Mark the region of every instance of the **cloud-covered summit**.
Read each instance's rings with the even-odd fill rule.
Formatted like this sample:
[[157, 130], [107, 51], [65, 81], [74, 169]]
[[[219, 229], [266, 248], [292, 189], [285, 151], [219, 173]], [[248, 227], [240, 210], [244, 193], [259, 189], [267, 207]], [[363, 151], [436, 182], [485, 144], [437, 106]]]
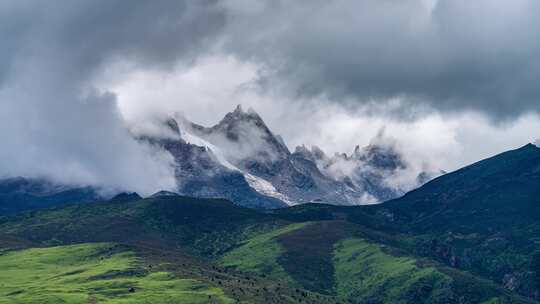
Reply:
[[[248, 102], [269, 117], [267, 123], [293, 145], [303, 143], [336, 146], [336, 141], [344, 144], [371, 138], [373, 131], [387, 124], [389, 132], [400, 132], [402, 124], [407, 123], [423, 138], [415, 142], [429, 145], [425, 154], [437, 158], [456, 142], [468, 147], [480, 137], [490, 140], [507, 129], [514, 130], [492, 144], [484, 143], [449, 167], [464, 163], [531, 136], [523, 132], [538, 125], [540, 89], [536, 82], [540, 75], [539, 2], [532, 0], [501, 1], [430, 0], [382, 1], [369, 0], [301, 1], [237, 0], [79, 1], [21, 1], [7, 0], [0, 3], [0, 135], [2, 141], [0, 175], [41, 175], [78, 183], [106, 184], [125, 189], [148, 193], [174, 186], [170, 171], [171, 157], [162, 151], [156, 151], [134, 140], [126, 129], [125, 120], [131, 110], [146, 105], [142, 114], [131, 122], [136, 124], [156, 113], [198, 109], [210, 121], [233, 103]], [[147, 77], [124, 90], [116, 84], [131, 80], [138, 72]], [[502, 124], [502, 129], [491, 128], [493, 121], [520, 124], [517, 128]], [[435, 135], [424, 130], [426, 125], [449, 132]], [[464, 131], [462, 125], [477, 130], [474, 138]], [[179, 81], [174, 76], [180, 73], [190, 73]], [[173, 106], [164, 106], [163, 100], [174, 100]], [[156, 82], [147, 82], [148, 74], [156, 78]], [[434, 138], [443, 138], [438, 143], [427, 143]], [[328, 127], [342, 131], [328, 134]], [[240, 101], [232, 100], [247, 91]], [[218, 58], [209, 64], [207, 58]]]

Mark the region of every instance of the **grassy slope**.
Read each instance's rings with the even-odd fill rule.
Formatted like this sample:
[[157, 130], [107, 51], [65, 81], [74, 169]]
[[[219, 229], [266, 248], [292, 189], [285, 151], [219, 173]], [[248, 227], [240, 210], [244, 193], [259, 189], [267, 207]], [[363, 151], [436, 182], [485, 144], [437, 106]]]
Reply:
[[[350, 237], [355, 231], [343, 232], [351, 227], [344, 227], [342, 222], [326, 221], [294, 224], [255, 237], [246, 241], [239, 247], [221, 257], [221, 264], [243, 271], [248, 271], [267, 275], [272, 279], [288, 282], [292, 286], [299, 286], [315, 292], [335, 297], [338, 302], [342, 300], [351, 303], [516, 303], [528, 303], [528, 301], [513, 297], [492, 283], [442, 266], [429, 261], [420, 261], [390, 247], [370, 242], [364, 239]], [[330, 268], [326, 264], [327, 257], [331, 262]], [[327, 284], [334, 284], [329, 289]]]
[[322, 221], [318, 222], [312, 222], [309, 226], [283, 234], [278, 237], [279, 242], [285, 250], [278, 259], [278, 261], [292, 278], [305, 288], [314, 291], [329, 295], [334, 295], [333, 289], [334, 283], [333, 277], [334, 269], [332, 261], [332, 255], [334, 244], [338, 241], [348, 236], [353, 232], [354, 228], [342, 221]]
[[[202, 282], [219, 286], [230, 297], [241, 303], [298, 303], [301, 299], [306, 300], [304, 289], [292, 288], [280, 281], [266, 279], [252, 273], [238, 272], [220, 266], [214, 263], [216, 257], [236, 247], [247, 238], [256, 236], [286, 225], [288, 223], [245, 208], [240, 208], [222, 200], [204, 200], [182, 197], [175, 197], [124, 202], [103, 202], [28, 212], [12, 217], [0, 218], [0, 252], [7, 249], [92, 242], [111, 242], [127, 244], [137, 250], [146, 263], [153, 265], [153, 269], [172, 273], [183, 278], [192, 278]], [[329, 299], [309, 293], [310, 303], [336, 303]]]
[[[480, 228], [477, 233], [460, 233], [454, 230], [441, 233], [434, 230], [428, 232], [416, 231], [405, 223], [399, 222], [395, 219], [396, 213], [386, 204], [373, 206], [359, 207], [343, 207], [323, 205], [304, 205], [276, 211], [277, 215], [292, 221], [314, 221], [340, 219], [362, 226], [362, 237], [368, 238], [372, 242], [388, 245], [406, 251], [410, 255], [424, 257], [445, 264], [450, 267], [460, 269], [462, 273], [471, 271], [477, 279], [486, 278], [500, 285], [505, 285], [510, 291], [526, 296], [539, 298], [536, 292], [540, 279], [540, 247], [537, 236], [540, 235], [540, 226], [537, 222], [530, 224], [524, 224], [519, 220], [514, 220], [514, 224], [500, 224], [494, 229], [484, 233]], [[446, 222], [437, 215], [432, 218], [431, 226]], [[466, 223], [471, 227], [482, 223], [479, 219], [477, 223]], [[475, 206], [474, 202], [470, 202], [470, 209]], [[479, 212], [470, 211], [471, 216]], [[504, 218], [505, 214], [493, 218]]]
[[286, 226], [254, 237], [246, 241], [239, 247], [230, 251], [220, 258], [220, 262], [223, 266], [236, 268], [238, 270], [248, 272], [254, 272], [258, 274], [264, 274], [276, 279], [282, 280], [289, 283], [294, 284], [295, 282], [285, 270], [278, 262], [279, 257], [283, 254], [284, 250], [280, 243], [275, 239], [280, 235], [288, 233], [306, 226], [308, 223], [299, 223]]
[[[210, 297], [216, 303], [232, 303], [231, 299], [227, 298], [220, 289], [192, 279], [180, 279], [167, 272], [151, 272], [141, 267], [137, 256], [125, 247], [108, 243], [95, 243], [44, 248], [36, 248], [19, 251], [12, 251], [0, 256], [0, 303], [157, 303], [169, 303], [173, 302], [190, 303], [207, 303]], [[130, 292], [130, 288], [134, 288], [135, 292]]]
[[13, 217], [0, 217], [0, 232], [13, 235], [47, 245], [57, 245], [86, 242], [113, 242], [134, 243], [145, 242], [154, 246], [174, 248], [180, 247], [200, 256], [213, 257], [221, 254], [249, 236], [266, 231], [279, 225], [272, 218], [249, 209], [238, 207], [224, 200], [198, 199], [186, 197], [166, 197], [161, 198], [122, 202], [101, 202], [35, 211], [20, 214]]
[[[30, 240], [40, 245], [65, 244], [88, 242], [119, 242], [154, 250], [152, 264], [164, 263], [163, 253], [170, 255], [169, 265], [159, 271], [172, 272], [184, 278], [191, 278], [219, 286], [231, 297], [245, 303], [282, 303], [306, 301], [312, 302], [339, 302], [357, 292], [355, 298], [366, 298], [374, 302], [395, 299], [396, 294], [410, 291], [409, 297], [414, 299], [415, 294], [438, 294], [440, 299], [445, 299], [445, 275], [452, 278], [453, 303], [477, 303], [498, 298], [505, 293], [477, 277], [467, 276], [459, 271], [433, 270], [433, 265], [399, 270], [414, 263], [414, 252], [397, 251], [390, 248], [408, 249], [408, 237], [383, 229], [369, 230], [360, 225], [372, 215], [352, 216], [351, 211], [361, 211], [360, 208], [339, 208], [328, 206], [305, 206], [264, 215], [220, 200], [201, 200], [179, 197], [125, 202], [106, 202], [25, 213], [14, 217], [0, 219], [0, 231], [8, 236], [3, 239], [25, 246], [19, 239]], [[384, 296], [374, 298], [360, 286], [353, 284], [350, 291], [344, 292], [347, 279], [355, 277], [373, 263], [379, 271], [380, 279], [370, 281]], [[374, 244], [386, 244], [386, 249], [377, 252], [378, 245], [368, 246], [370, 255], [356, 255], [362, 246], [356, 243], [340, 243], [349, 238], [363, 238]], [[181, 255], [196, 256], [197, 261], [193, 263]], [[230, 267], [217, 266], [214, 262]], [[0, 249], [3, 240], [0, 234]]]
[[[341, 298], [356, 299], [364, 301], [378, 299], [392, 303], [405, 293], [416, 289], [420, 282], [430, 285], [439, 287], [450, 281], [450, 278], [430, 267], [422, 268], [418, 267], [414, 259], [406, 257], [396, 257], [384, 253], [377, 245], [373, 245], [359, 239], [345, 239], [331, 238], [332, 231], [342, 227], [339, 223], [313, 222], [308, 225], [304, 223], [290, 225], [250, 239], [241, 246], [229, 252], [221, 258], [221, 263], [225, 266], [232, 267], [244, 271], [253, 271], [260, 274], [265, 274], [275, 279], [284, 280], [296, 286], [301, 286], [321, 292], [337, 294]], [[328, 268], [320, 258], [328, 255], [332, 267]], [[329, 239], [333, 241], [329, 246], [322, 246], [319, 238]], [[318, 284], [313, 284], [312, 273], [318, 274]], [[336, 285], [329, 288], [321, 282], [330, 282]], [[319, 271], [310, 271], [310, 267], [319, 267]], [[314, 261], [312, 255], [320, 259]], [[298, 248], [303, 248], [303, 252], [297, 251]], [[293, 242], [299, 246], [292, 246]]]
[[339, 242], [335, 247], [334, 259], [337, 295], [353, 300], [357, 303], [380, 301], [386, 303], [433, 303], [433, 299], [443, 302], [451, 298], [452, 292], [449, 287], [451, 280], [447, 275], [441, 273], [432, 267], [418, 268], [415, 260], [409, 257], [397, 257], [384, 253], [377, 245], [369, 243], [361, 239], [347, 239]]

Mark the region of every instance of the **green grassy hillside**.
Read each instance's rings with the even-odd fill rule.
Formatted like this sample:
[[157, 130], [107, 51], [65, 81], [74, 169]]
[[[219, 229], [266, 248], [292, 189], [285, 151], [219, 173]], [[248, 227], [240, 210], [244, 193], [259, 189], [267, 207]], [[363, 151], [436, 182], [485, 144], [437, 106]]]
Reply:
[[225, 266], [244, 271], [252, 272], [278, 280], [287, 282], [291, 286], [302, 287], [308, 290], [348, 303], [479, 303], [496, 301], [492, 303], [529, 303], [524, 299], [513, 296], [489, 280], [484, 280], [446, 267], [436, 262], [407, 255], [404, 251], [358, 237], [365, 234], [362, 229], [339, 221], [324, 221], [293, 224], [249, 239], [223, 256], [219, 261]]
[[[186, 296], [191, 288], [200, 289], [203, 295], [210, 294], [212, 301], [232, 299], [240, 303], [480, 303], [531, 303], [525, 299], [478, 274], [469, 274], [418, 252], [418, 243], [423, 236], [400, 231], [388, 223], [386, 209], [342, 207], [310, 205], [263, 213], [240, 207], [224, 200], [206, 200], [183, 197], [164, 197], [151, 199], [101, 202], [28, 212], [0, 219], [0, 248], [12, 248], [0, 250], [5, 268], [11, 262], [11, 272], [0, 279], [6, 294], [40, 300], [39, 295], [57, 292], [61, 295], [72, 296], [66, 303], [77, 303], [77, 297], [92, 296], [91, 301], [120, 301], [133, 295], [124, 293], [129, 284], [136, 284], [135, 293], [162, 300], [155, 293], [167, 287]], [[83, 255], [81, 264], [67, 265], [63, 264], [66, 249], [72, 244], [84, 244], [101, 242], [120, 244], [114, 247], [124, 248], [117, 253], [101, 255], [70, 253], [66, 255]], [[63, 248], [50, 263], [52, 277], [31, 270], [49, 267], [40, 264], [20, 263], [25, 255]], [[25, 286], [24, 293], [18, 293], [14, 285], [7, 284], [10, 276], [21, 276], [18, 286]], [[69, 273], [89, 267], [102, 274]], [[38, 281], [45, 278], [47, 284], [32, 284], [34, 274]], [[113, 269], [100, 268], [102, 257]], [[66, 281], [65, 274], [77, 276], [77, 280]]]
[[[172, 273], [178, 278], [194, 280], [210, 286], [218, 286], [229, 297], [240, 303], [298, 303], [303, 300], [311, 299], [311, 303], [336, 303], [334, 299], [298, 288], [293, 288], [284, 281], [266, 278], [250, 272], [237, 271], [221, 266], [219, 260], [223, 256], [246, 240], [289, 225], [286, 221], [248, 209], [236, 206], [229, 202], [221, 200], [201, 200], [184, 197], [163, 198], [131, 201], [98, 202], [86, 205], [77, 205], [23, 213], [12, 217], [0, 218], [0, 251], [11, 254], [25, 248], [45, 247], [93, 242], [111, 242], [125, 244], [137, 252], [137, 258], [152, 266], [152, 271]], [[137, 276], [137, 273], [131, 273], [127, 276]], [[21, 266], [20, 271], [24, 272], [25, 268]]]
[[269, 232], [258, 235], [240, 244], [240, 246], [228, 252], [223, 256], [219, 260], [222, 265], [226, 267], [232, 267], [245, 272], [253, 272], [262, 275], [281, 280], [289, 284], [297, 285], [287, 272], [280, 264], [278, 260], [285, 251], [283, 247], [276, 239], [279, 236], [303, 227], [308, 224], [304, 223], [297, 223], [288, 225]]
[[275, 216], [297, 222], [341, 219], [362, 226], [371, 240], [402, 249], [415, 256], [429, 257], [452, 268], [468, 271], [480, 277], [488, 278], [508, 290], [540, 301], [540, 148], [530, 144], [513, 151], [509, 151], [440, 177], [398, 199], [378, 205], [359, 207], [341, 207], [325, 205], [304, 205], [275, 211]]
[[155, 303], [208, 303], [209, 299], [215, 303], [233, 303], [232, 299], [228, 298], [221, 289], [196, 280], [180, 278], [169, 272], [153, 271], [143, 264], [133, 251], [124, 246], [107, 243], [98, 243], [44, 248], [35, 248], [8, 252], [0, 256], [0, 303], [56, 303]]
[[163, 197], [150, 199], [130, 201], [110, 201], [81, 205], [74, 205], [24, 213], [9, 217], [0, 218], [0, 231], [5, 234], [17, 235], [22, 238], [48, 245], [57, 245], [86, 242], [103, 242], [144, 243], [163, 248], [176, 248], [181, 247], [197, 255], [212, 257], [222, 253], [250, 235], [284, 224], [284, 222], [253, 210], [236, 206], [226, 200], [197, 199], [186, 197]]
[[438, 271], [433, 267], [419, 267], [415, 259], [408, 257], [396, 257], [383, 252], [378, 245], [371, 244], [361, 239], [345, 239], [335, 245], [334, 258], [336, 285], [336, 292], [343, 297], [353, 300], [358, 303], [378, 301], [386, 303], [432, 303], [434, 298], [440, 301], [449, 301], [453, 293], [451, 289], [451, 278]]

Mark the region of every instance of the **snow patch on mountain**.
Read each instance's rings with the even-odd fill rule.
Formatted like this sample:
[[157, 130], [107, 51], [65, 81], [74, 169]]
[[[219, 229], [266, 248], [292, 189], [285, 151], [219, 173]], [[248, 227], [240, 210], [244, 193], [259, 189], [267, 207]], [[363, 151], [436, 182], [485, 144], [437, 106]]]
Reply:
[[[175, 157], [175, 172], [178, 193], [200, 197], [224, 197], [241, 205], [260, 208], [276, 208], [310, 202], [344, 205], [359, 205], [372, 204], [395, 198], [436, 176], [424, 168], [413, 168], [406, 159], [402, 150], [392, 139], [385, 136], [383, 130], [364, 148], [356, 147], [352, 153], [344, 153], [328, 156], [318, 147], [298, 146], [292, 154], [282, 138], [272, 132], [257, 113], [252, 110], [245, 111], [239, 106], [233, 111], [227, 114], [218, 124], [208, 127], [191, 122], [183, 116], [160, 121], [158, 127], [145, 139], [156, 145], [161, 145]], [[158, 128], [164, 128], [167, 132], [160, 136]]]
[[231, 170], [242, 171], [232, 164], [226, 159], [224, 154], [221, 149], [207, 141], [199, 137], [184, 131], [185, 130], [181, 130], [181, 138], [188, 143], [196, 146], [203, 147], [208, 151], [210, 151], [219, 163], [227, 168]]
[[243, 172], [245, 178], [249, 185], [258, 192], [265, 195], [276, 198], [284, 202], [290, 206], [296, 205], [298, 204], [292, 201], [285, 195], [277, 191], [273, 185], [269, 182], [259, 177], [250, 174], [245, 172]]
[[231, 170], [237, 171], [243, 174], [246, 181], [253, 189], [261, 194], [281, 200], [290, 206], [295, 205], [287, 196], [277, 191], [271, 183], [261, 178], [245, 172], [232, 164], [226, 159], [225, 154], [220, 148], [205, 140], [197, 136], [180, 129], [181, 138], [188, 143], [196, 146], [203, 147], [212, 154], [219, 163], [225, 167]]

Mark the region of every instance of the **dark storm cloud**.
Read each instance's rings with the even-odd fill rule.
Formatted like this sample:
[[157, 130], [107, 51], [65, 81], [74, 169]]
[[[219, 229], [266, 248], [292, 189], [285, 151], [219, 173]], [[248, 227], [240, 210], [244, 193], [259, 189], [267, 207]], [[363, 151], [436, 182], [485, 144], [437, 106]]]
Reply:
[[169, 166], [171, 160], [168, 155], [137, 143], [128, 133], [118, 112], [114, 93], [95, 91], [91, 83], [104, 69], [118, 61], [155, 68], [167, 68], [179, 62], [192, 62], [224, 23], [224, 15], [213, 1], [68, 1], [1, 1], [0, 6], [0, 136], [3, 145], [0, 151], [0, 175], [50, 176], [63, 182], [96, 184], [147, 193], [175, 186]]
[[224, 13], [215, 5], [215, 1], [144, 1], [140, 0], [128, 1], [99, 1], [57, 1], [53, 2], [37, 1], [3, 1], [0, 5], [0, 34], [2, 38], [2, 48], [3, 74], [18, 60], [23, 60], [35, 56], [45, 56], [71, 71], [76, 78], [84, 78], [107, 60], [118, 58], [144, 64], [170, 65], [180, 58], [194, 56], [204, 48], [212, 36], [224, 23]]
[[397, 97], [414, 104], [428, 104], [445, 111], [479, 110], [497, 117], [513, 117], [528, 111], [540, 111], [540, 55], [540, 2], [532, 0], [503, 1], [493, 0], [468, 1], [464, 0], [408, 0], [402, 1], [382, 0], [286, 1], [236, 1], [227, 1], [230, 16], [228, 26], [228, 49], [243, 57], [268, 64], [260, 82], [271, 87], [281, 84], [293, 93], [308, 96], [323, 94], [337, 100], [352, 98], [358, 101], [382, 101]]

